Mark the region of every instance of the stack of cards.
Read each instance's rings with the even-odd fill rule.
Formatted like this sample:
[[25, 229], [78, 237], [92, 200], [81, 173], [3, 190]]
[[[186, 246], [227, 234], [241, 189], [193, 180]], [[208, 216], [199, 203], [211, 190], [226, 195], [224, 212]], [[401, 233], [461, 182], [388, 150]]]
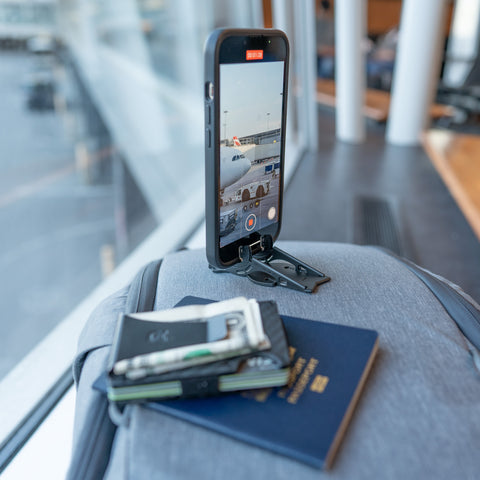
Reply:
[[124, 315], [120, 318], [113, 346], [108, 375], [108, 396], [111, 401], [125, 402], [177, 397], [201, 396], [246, 389], [280, 386], [287, 384], [289, 373], [289, 359], [288, 346], [283, 324], [274, 302], [259, 302], [241, 297], [230, 300], [206, 305], [194, 305], [162, 311]]

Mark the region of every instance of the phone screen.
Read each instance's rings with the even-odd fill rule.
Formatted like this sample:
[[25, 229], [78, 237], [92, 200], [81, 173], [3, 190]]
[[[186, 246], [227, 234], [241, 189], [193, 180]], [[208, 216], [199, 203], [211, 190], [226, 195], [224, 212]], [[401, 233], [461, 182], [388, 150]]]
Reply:
[[267, 232], [275, 236], [280, 217], [281, 201], [283, 153], [285, 97], [285, 60], [279, 60], [267, 50], [245, 48], [241, 63], [221, 63], [219, 67], [220, 100], [219, 113], [219, 123], [220, 179], [218, 204], [219, 208], [219, 247], [224, 252], [234, 251], [237, 244], [245, 243], [245, 239], [254, 241]]

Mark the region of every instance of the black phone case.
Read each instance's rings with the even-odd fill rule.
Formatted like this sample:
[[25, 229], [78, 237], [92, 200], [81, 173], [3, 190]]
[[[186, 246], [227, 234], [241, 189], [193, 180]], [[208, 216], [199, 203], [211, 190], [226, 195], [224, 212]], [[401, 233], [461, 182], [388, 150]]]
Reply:
[[[238, 262], [239, 258], [227, 264], [222, 262], [219, 253], [219, 235], [220, 231], [218, 202], [220, 177], [220, 155], [219, 146], [220, 142], [219, 91], [219, 53], [222, 42], [230, 36], [279, 36], [284, 39], [286, 47], [284, 90], [284, 104], [281, 128], [281, 138], [282, 146], [280, 156], [280, 168], [279, 209], [277, 229], [272, 238], [274, 242], [279, 235], [281, 224], [283, 198], [284, 176], [285, 134], [287, 109], [288, 81], [289, 46], [288, 39], [282, 31], [271, 29], [237, 29], [225, 28], [213, 31], [207, 39], [205, 47], [204, 93], [205, 99], [205, 170], [206, 228], [206, 248], [207, 260], [212, 267], [223, 270]], [[209, 98], [209, 84], [213, 84], [213, 100]]]

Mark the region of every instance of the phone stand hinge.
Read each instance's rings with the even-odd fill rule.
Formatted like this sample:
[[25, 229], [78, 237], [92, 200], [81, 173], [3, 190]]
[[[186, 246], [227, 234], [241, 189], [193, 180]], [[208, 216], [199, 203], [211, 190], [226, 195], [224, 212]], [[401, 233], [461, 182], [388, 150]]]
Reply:
[[266, 236], [261, 238], [261, 251], [255, 254], [252, 253], [252, 247], [247, 245], [239, 247], [239, 254], [240, 262], [227, 269], [221, 270], [213, 270], [219, 272], [227, 272], [247, 277], [253, 282], [260, 285], [273, 287], [277, 285], [309, 293], [313, 293], [319, 285], [327, 282], [331, 279], [323, 273], [289, 254], [273, 246], [272, 240], [270, 236]]

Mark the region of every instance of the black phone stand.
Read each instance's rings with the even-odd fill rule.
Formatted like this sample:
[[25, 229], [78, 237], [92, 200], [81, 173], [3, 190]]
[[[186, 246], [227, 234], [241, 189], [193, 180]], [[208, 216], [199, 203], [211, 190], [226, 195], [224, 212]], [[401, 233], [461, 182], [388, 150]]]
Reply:
[[253, 282], [259, 285], [273, 287], [277, 285], [307, 293], [313, 293], [318, 286], [329, 281], [330, 277], [298, 259], [272, 245], [271, 237], [267, 236], [260, 239], [261, 251], [253, 255], [251, 246], [247, 245], [239, 247], [239, 254], [240, 262], [226, 269], [217, 269], [210, 267], [215, 273], [231, 273], [249, 278]]

